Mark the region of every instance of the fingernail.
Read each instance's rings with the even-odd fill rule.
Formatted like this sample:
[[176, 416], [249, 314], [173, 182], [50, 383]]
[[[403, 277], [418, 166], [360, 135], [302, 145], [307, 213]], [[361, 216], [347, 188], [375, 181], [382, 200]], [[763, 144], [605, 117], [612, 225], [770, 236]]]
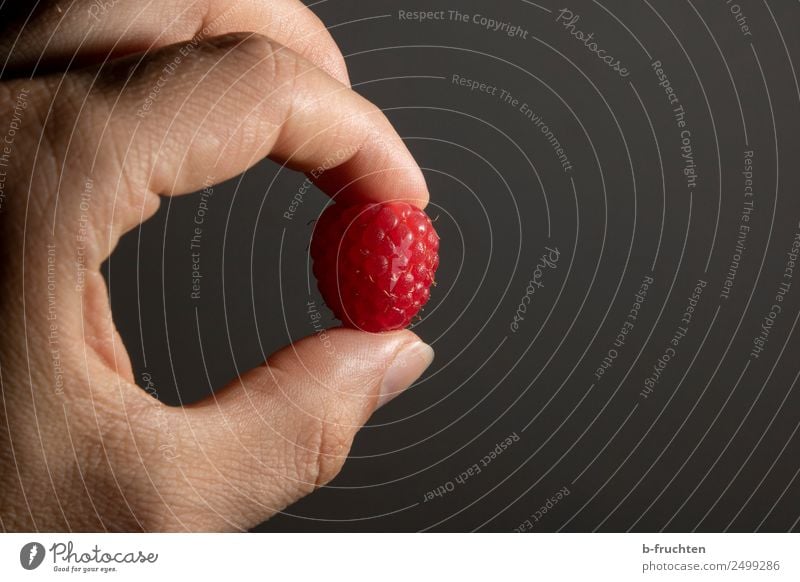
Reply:
[[417, 380], [433, 361], [434, 351], [430, 346], [420, 341], [417, 341], [401, 349], [386, 372], [381, 385], [378, 402], [378, 407], [382, 406], [409, 387], [413, 382]]

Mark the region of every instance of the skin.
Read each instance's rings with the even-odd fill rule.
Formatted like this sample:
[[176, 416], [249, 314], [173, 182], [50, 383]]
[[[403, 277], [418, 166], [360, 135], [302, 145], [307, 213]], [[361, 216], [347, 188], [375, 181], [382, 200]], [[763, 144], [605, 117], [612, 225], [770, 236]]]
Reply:
[[[406, 199], [423, 208], [429, 197], [422, 173], [390, 123], [376, 107], [351, 90], [343, 57], [321, 22], [297, 0], [124, 0], [108, 1], [70, 0], [0, 9], [0, 141], [17, 125], [6, 153], [0, 212], [0, 382], [0, 527], [4, 530], [92, 531], [235, 530], [250, 528], [331, 480], [342, 467], [355, 434], [375, 409], [411, 384], [429, 364], [433, 353], [410, 330], [377, 335], [335, 328], [329, 332], [337, 357], [314, 336], [282, 349], [207, 400], [185, 407], [164, 406], [135, 384], [129, 357], [115, 328], [100, 267], [122, 235], [156, 213], [161, 197], [186, 194], [239, 174], [265, 156], [307, 173], [328, 194], [347, 201]], [[82, 281], [75, 264], [81, 252], [87, 270]], [[89, 204], [80, 205], [88, 183], [92, 189]]]

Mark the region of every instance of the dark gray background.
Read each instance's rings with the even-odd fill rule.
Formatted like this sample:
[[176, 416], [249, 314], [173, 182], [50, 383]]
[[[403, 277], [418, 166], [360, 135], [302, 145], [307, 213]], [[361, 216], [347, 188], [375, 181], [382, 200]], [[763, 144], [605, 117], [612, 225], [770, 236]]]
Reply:
[[[426, 172], [442, 244], [439, 283], [416, 331], [436, 348], [436, 362], [412, 390], [377, 413], [357, 439], [345, 468], [336, 481], [257, 528], [264, 531], [402, 530], [509, 531], [521, 526], [536, 531], [797, 530], [800, 458], [797, 324], [800, 280], [790, 289], [759, 359], [748, 355], [773, 302], [800, 219], [799, 185], [800, 92], [792, 62], [800, 64], [800, 3], [740, 1], [753, 36], [742, 34], [726, 1], [573, 1], [567, 6], [581, 18], [577, 25], [629, 68], [631, 76], [622, 79], [555, 21], [561, 5], [551, 2], [407, 2], [330, 0], [311, 4], [342, 47], [355, 89], [385, 110]], [[168, 403], [190, 402], [205, 396], [286, 343], [314, 332], [304, 306], [310, 298], [321, 304], [306, 262], [311, 223], [328, 201], [319, 191], [308, 192], [291, 222], [282, 216], [305, 178], [264, 161], [242, 176], [214, 189], [202, 234], [202, 299], [191, 300], [190, 239], [199, 196], [165, 200], [158, 216], [125, 238], [107, 265], [116, 320], [132, 356], [138, 377], [147, 371]], [[504, 88], [541, 115], [569, 155], [574, 170], [564, 172], [545, 136], [513, 105], [452, 83], [454, 73]], [[690, 191], [682, 172], [680, 132], [650, 63], [660, 59], [686, 111], [699, 179]], [[719, 297], [735, 248], [743, 200], [743, 151], [754, 151], [754, 208], [746, 245], [729, 300]], [[649, 399], [639, 394], [675, 330], [697, 279], [708, 281], [688, 332]], [[404, 22], [397, 10], [457, 9], [469, 15], [480, 14], [526, 28], [528, 38], [510, 37], [468, 21]], [[593, 376], [623, 323], [644, 276], [655, 278], [627, 344], [599, 382]], [[509, 326], [546, 245], [560, 250], [558, 267], [547, 269], [517, 334]], [[454, 480], [513, 432], [521, 438], [479, 472], [461, 484]], [[442, 485], [453, 490], [425, 502], [426, 493]], [[565, 486], [571, 494], [548, 503]], [[539, 522], [530, 517], [548, 504]]]

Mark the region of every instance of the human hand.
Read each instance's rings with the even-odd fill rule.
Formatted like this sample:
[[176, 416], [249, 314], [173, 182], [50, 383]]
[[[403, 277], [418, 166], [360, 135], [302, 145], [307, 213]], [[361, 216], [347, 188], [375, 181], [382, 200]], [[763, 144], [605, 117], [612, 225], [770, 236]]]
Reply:
[[0, 493], [0, 526], [6, 530], [236, 530], [251, 527], [332, 479], [341, 468], [355, 434], [377, 407], [407, 387], [429, 365], [433, 351], [409, 331], [374, 335], [341, 328], [329, 331], [338, 357], [313, 336], [281, 350], [204, 402], [178, 408], [163, 405], [135, 385], [131, 364], [114, 324], [100, 267], [122, 235], [157, 212], [160, 196], [182, 195], [237, 175], [265, 156], [311, 174], [323, 191], [349, 201], [404, 199], [424, 207], [429, 197], [422, 173], [382, 112], [351, 90], [342, 56], [321, 22], [297, 0], [145, 0], [76, 0], [67, 3], [44, 2], [30, 15], [27, 7], [1, 8], [4, 32], [0, 41], [0, 241], [2, 284], [0, 292]]

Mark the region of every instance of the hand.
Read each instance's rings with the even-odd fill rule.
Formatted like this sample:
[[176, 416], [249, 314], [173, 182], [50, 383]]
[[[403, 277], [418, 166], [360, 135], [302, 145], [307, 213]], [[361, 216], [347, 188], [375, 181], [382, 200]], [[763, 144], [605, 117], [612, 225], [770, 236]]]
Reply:
[[284, 348], [207, 400], [181, 409], [162, 405], [135, 384], [128, 356], [113, 323], [106, 287], [99, 269], [124, 233], [156, 213], [161, 196], [182, 195], [235, 176], [266, 156], [308, 173], [322, 190], [350, 201], [404, 198], [424, 207], [429, 197], [422, 173], [382, 112], [351, 90], [342, 56], [321, 22], [297, 0], [76, 0], [68, 2], [41, 2], [32, 15], [21, 7], [0, 9], [5, 29], [0, 37], [0, 56], [5, 64], [0, 77], [0, 317], [0, 526], [6, 530], [236, 530], [251, 527], [332, 479], [341, 468], [355, 433], [376, 408], [412, 383], [430, 363], [433, 351], [409, 331], [375, 335], [342, 329], [330, 330], [338, 358], [314, 336]]

